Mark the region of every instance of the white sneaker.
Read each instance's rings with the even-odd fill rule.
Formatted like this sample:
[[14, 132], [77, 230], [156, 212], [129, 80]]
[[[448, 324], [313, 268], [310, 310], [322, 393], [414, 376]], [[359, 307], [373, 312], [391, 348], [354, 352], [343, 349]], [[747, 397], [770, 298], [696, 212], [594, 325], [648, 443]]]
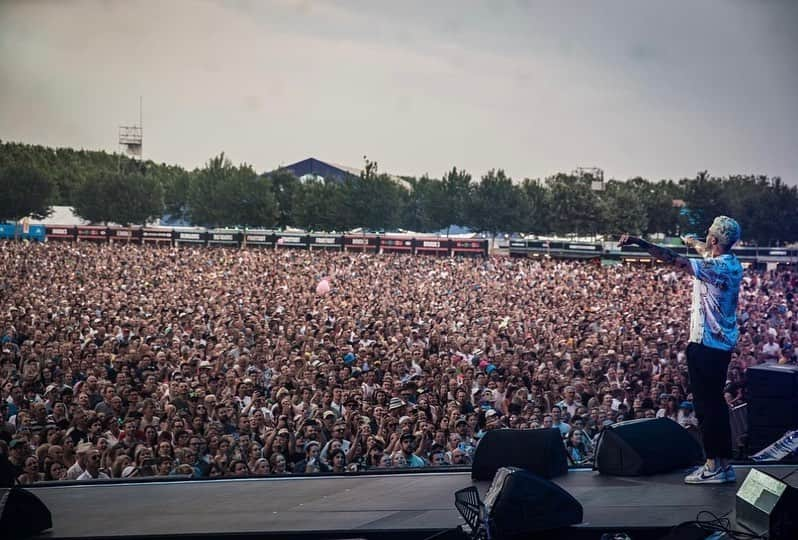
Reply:
[[706, 465], [702, 465], [685, 477], [685, 483], [690, 484], [720, 484], [728, 482], [725, 468], [719, 468], [712, 470], [708, 469]]

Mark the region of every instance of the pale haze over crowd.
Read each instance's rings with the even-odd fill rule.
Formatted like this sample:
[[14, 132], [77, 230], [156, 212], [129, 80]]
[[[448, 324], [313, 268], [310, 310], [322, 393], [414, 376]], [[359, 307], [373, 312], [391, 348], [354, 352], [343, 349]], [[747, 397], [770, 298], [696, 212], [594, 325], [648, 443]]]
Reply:
[[116, 151], [117, 126], [138, 121], [139, 95], [144, 101], [144, 157], [193, 168], [221, 151], [264, 172], [309, 156], [359, 167], [365, 154], [379, 162], [381, 170], [397, 174], [438, 176], [455, 164], [478, 176], [490, 168], [503, 167], [513, 178], [543, 177], [580, 166], [600, 166], [610, 178], [682, 178], [707, 168], [713, 174], [752, 173], [780, 176], [791, 185], [798, 183], [798, 152], [794, 152], [798, 131], [798, 2], [729, 0], [646, 2], [618, 1], [552, 2], [378, 1], [201, 1], [5, 1], [0, 2], [0, 140]]

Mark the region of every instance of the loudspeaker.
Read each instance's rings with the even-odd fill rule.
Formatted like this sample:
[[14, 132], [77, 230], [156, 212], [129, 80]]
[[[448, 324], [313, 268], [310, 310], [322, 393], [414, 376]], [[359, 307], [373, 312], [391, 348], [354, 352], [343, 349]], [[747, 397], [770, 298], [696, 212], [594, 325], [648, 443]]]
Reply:
[[659, 474], [701, 463], [704, 459], [703, 450], [694, 437], [686, 429], [670, 419], [660, 418], [625, 421], [605, 428], [600, 437], [595, 452], [594, 468], [603, 474], [622, 476], [633, 476]]
[[798, 538], [798, 516], [795, 511], [798, 506], [798, 473], [795, 469], [785, 477], [777, 478], [753, 467], [746, 477], [736, 496], [736, 522], [756, 534], [764, 537], [766, 535], [769, 540], [784, 540]]
[[748, 453], [756, 453], [778, 439], [786, 432], [798, 428], [798, 366], [771, 364], [764, 364], [749, 368], [746, 372], [746, 390], [748, 398]]
[[790, 427], [794, 428], [798, 427], [798, 397], [766, 398], [758, 397], [752, 399], [748, 404], [748, 423], [753, 426], [760, 427], [772, 426], [779, 427]]
[[485, 505], [489, 522], [491, 536], [495, 538], [503, 538], [526, 533], [554, 529], [580, 523], [583, 518], [583, 507], [574, 497], [557, 485], [528, 471], [515, 468], [500, 468], [485, 498]]
[[567, 473], [568, 468], [566, 452], [559, 429], [538, 429], [530, 430], [502, 429], [488, 431], [477, 446], [472, 466], [472, 478], [476, 480], [491, 480], [499, 468], [509, 466], [525, 469], [545, 478], [552, 478]]
[[773, 364], [763, 364], [747, 368], [746, 373], [746, 393], [749, 398], [755, 397], [770, 398], [792, 398], [798, 395], [798, 366]]
[[0, 489], [0, 531], [3, 531], [4, 538], [27, 538], [38, 534], [45, 530], [52, 528], [52, 518], [49, 510], [38, 498], [28, 491], [17, 487]]

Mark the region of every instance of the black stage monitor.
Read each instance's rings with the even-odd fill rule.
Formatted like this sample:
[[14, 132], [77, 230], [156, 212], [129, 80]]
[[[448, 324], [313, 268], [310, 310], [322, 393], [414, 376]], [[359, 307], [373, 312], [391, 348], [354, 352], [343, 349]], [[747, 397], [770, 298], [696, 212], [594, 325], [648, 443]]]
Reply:
[[[798, 538], [798, 468], [788, 474], [786, 473], [779, 478], [758, 469], [752, 468], [737, 493], [736, 500], [736, 523], [758, 535], [765, 535], [770, 540], [794, 540]], [[772, 469], [777, 471], [782, 469]]]
[[601, 435], [595, 451], [595, 468], [602, 474], [622, 476], [631, 476], [650, 475], [664, 473], [698, 464], [704, 460], [703, 450], [694, 437], [683, 427], [670, 419], [661, 418], [625, 421], [605, 428]]
[[477, 446], [472, 467], [472, 478], [478, 480], [491, 480], [500, 467], [517, 467], [525, 469], [545, 478], [553, 478], [567, 473], [568, 468], [566, 451], [562, 441], [559, 429], [537, 429], [531, 430], [502, 429], [488, 431]]
[[0, 488], [0, 537], [4, 538], [15, 539], [29, 538], [46, 530], [52, 528], [52, 518], [49, 510], [38, 498], [28, 491], [17, 487], [11, 488]]

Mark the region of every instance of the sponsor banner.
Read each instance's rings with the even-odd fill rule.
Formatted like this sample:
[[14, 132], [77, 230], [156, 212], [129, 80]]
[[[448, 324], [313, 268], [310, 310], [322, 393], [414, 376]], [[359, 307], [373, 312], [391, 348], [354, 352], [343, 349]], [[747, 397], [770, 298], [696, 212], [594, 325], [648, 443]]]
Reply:
[[600, 245], [590, 244], [569, 244], [566, 248], [570, 250], [587, 251], [596, 251], [600, 249]]
[[379, 239], [377, 236], [369, 235], [365, 235], [361, 236], [344, 236], [343, 241], [345, 250], [350, 251], [377, 251], [379, 248]]
[[309, 244], [311, 249], [315, 248], [336, 249], [342, 249], [343, 243], [343, 237], [334, 235], [323, 235], [311, 234], [309, 237]]
[[308, 245], [308, 236], [301, 234], [277, 233], [276, 246], [279, 248], [290, 248], [307, 249]]
[[179, 243], [205, 243], [208, 233], [205, 231], [180, 231], [176, 230], [174, 236], [175, 241]]
[[25, 222], [19, 224], [15, 223], [0, 223], [0, 238], [5, 239], [24, 239], [40, 241], [44, 241], [46, 236], [45, 226], [41, 225], [31, 225]]
[[249, 230], [243, 235], [244, 239], [243, 243], [248, 246], [262, 246], [273, 247], [276, 241], [276, 237], [273, 231], [265, 230]]
[[462, 253], [480, 253], [487, 254], [488, 248], [488, 240], [479, 240], [475, 239], [471, 240], [460, 240], [456, 239], [451, 241], [451, 249], [453, 254]]
[[449, 251], [450, 241], [445, 238], [418, 238], [414, 239], [415, 247], [417, 252], [438, 253], [448, 253]]
[[141, 236], [141, 230], [133, 228], [120, 228], [114, 227], [108, 229], [108, 234], [109, 238], [115, 241], [136, 241], [140, 240]]
[[413, 251], [413, 238], [398, 238], [382, 237], [380, 240], [380, 246], [384, 252], [403, 251]]
[[158, 228], [143, 228], [141, 231], [141, 236], [142, 242], [171, 242], [173, 238], [173, 233], [172, 229]]
[[79, 226], [76, 230], [77, 239], [82, 240], [105, 241], [108, 237], [108, 229], [105, 227], [83, 226]]
[[241, 239], [241, 234], [238, 230], [222, 229], [215, 229], [208, 232], [208, 243], [211, 244], [234, 245], [238, 245]]
[[55, 225], [47, 225], [45, 228], [45, 235], [47, 239], [74, 239], [75, 235], [75, 231], [74, 227], [63, 226]]

